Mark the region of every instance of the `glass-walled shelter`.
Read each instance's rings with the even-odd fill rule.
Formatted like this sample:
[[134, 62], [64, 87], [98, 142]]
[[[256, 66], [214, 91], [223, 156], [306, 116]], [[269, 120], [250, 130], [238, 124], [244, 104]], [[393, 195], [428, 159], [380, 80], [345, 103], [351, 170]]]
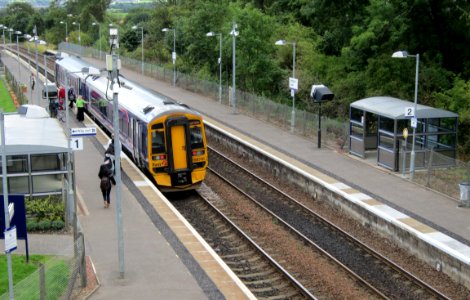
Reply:
[[[62, 194], [65, 179], [67, 175], [67, 159], [68, 147], [67, 138], [62, 127], [57, 119], [51, 118], [46, 114], [41, 113], [37, 114], [30, 112], [36, 110], [35, 106], [26, 105], [19, 108], [20, 113], [10, 114], [5, 114], [4, 120], [8, 186], [8, 194], [24, 194], [26, 197], [55, 194]], [[5, 177], [3, 173], [2, 161], [0, 158], [0, 193], [3, 194], [3, 180]], [[0, 139], [0, 154], [3, 155], [3, 146]], [[25, 113], [29, 110], [29, 114]]]
[[[412, 148], [413, 130], [411, 125], [412, 119], [406, 111], [413, 107], [415, 103], [391, 97], [381, 96], [372, 97], [356, 101], [350, 104], [349, 149], [350, 153], [363, 158], [370, 154], [376, 155], [378, 165], [394, 171], [402, 171], [403, 167], [409, 167], [409, 154]], [[415, 142], [415, 168], [420, 169], [428, 167], [430, 150], [455, 159], [457, 154], [456, 150], [457, 140], [458, 114], [448, 111], [418, 104], [416, 111], [417, 120]], [[445, 161], [441, 160], [432, 160], [433, 166], [442, 166], [452, 160]], [[401, 163], [404, 158], [406, 163]]]

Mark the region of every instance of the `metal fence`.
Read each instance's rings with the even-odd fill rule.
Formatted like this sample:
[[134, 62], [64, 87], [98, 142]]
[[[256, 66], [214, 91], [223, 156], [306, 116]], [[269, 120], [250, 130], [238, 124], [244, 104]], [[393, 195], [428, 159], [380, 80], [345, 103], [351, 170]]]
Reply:
[[[469, 164], [434, 152], [426, 157], [434, 161], [425, 169], [416, 171], [413, 182], [437, 191], [458, 200], [460, 199], [459, 182], [468, 182], [470, 178]], [[236, 90], [236, 108], [238, 112], [246, 114], [263, 121], [271, 123], [286, 130], [290, 130], [292, 106], [275, 102], [268, 98], [243, 91]], [[321, 116], [321, 128], [322, 144], [339, 152], [349, 151], [349, 121], [342, 121]], [[177, 72], [176, 85], [184, 89], [206, 96], [214, 101], [218, 101], [218, 83], [200, 79], [194, 76]], [[296, 109], [295, 133], [313, 141], [317, 141], [318, 127], [318, 114], [302, 110]], [[149, 63], [145, 63], [144, 75], [168, 82], [172, 81], [173, 70]], [[63, 51], [69, 51], [82, 56], [97, 58], [104, 57], [105, 53], [92, 48], [81, 47], [73, 44], [61, 43], [58, 48]], [[137, 72], [141, 72], [141, 61], [120, 56], [122, 65]], [[222, 86], [222, 104], [230, 106], [230, 87]], [[452, 167], [436, 167], [438, 160], [444, 161]]]
[[[56, 256], [52, 257], [39, 266], [38, 270], [14, 285], [14, 295], [15, 299], [74, 299], [81, 289], [87, 285], [85, 258], [85, 246], [83, 234], [79, 233], [72, 248], [65, 250], [65, 253], [74, 253], [73, 257], [61, 256]], [[9, 299], [9, 291], [0, 296], [0, 299]]]
[[8, 68], [4, 67], [5, 77], [8, 83], [9, 88], [13, 93], [16, 98], [17, 102], [20, 105], [29, 103], [27, 97], [23, 94], [27, 92], [27, 88], [25, 85], [18, 83], [17, 79], [16, 79], [8, 69]]

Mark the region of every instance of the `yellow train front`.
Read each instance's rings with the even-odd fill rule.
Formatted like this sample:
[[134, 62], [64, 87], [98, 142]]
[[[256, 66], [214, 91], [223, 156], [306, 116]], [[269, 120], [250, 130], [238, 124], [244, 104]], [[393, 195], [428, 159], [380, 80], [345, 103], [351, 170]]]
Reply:
[[203, 122], [201, 117], [196, 115], [188, 114], [176, 115], [168, 115], [155, 119], [148, 125], [149, 139], [148, 143], [149, 163], [149, 170], [160, 189], [165, 192], [178, 191], [197, 188], [201, 184], [205, 177], [208, 158], [205, 134]]
[[[197, 188], [204, 180], [208, 163], [207, 148], [204, 126], [201, 115], [188, 107], [159, 94], [154, 91], [150, 91], [120, 76], [120, 86], [118, 99], [119, 137], [123, 149], [134, 161], [139, 168], [149, 173], [153, 178], [159, 189], [164, 192], [183, 191]], [[64, 86], [67, 78], [67, 86], [75, 89], [87, 102], [86, 110], [95, 120], [108, 131], [113, 133], [114, 106], [110, 80], [104, 77], [90, 77], [75, 71], [91, 66], [86, 62], [76, 57], [67, 56], [56, 60], [55, 72], [57, 85]]]

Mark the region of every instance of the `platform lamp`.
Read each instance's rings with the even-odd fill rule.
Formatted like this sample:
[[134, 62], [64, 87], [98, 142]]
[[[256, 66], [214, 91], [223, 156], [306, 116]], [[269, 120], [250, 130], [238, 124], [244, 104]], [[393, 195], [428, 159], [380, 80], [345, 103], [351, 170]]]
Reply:
[[324, 85], [312, 85], [312, 87], [310, 95], [313, 102], [319, 104], [318, 125], [318, 129], [317, 133], [318, 137], [318, 148], [321, 148], [321, 103], [324, 102], [333, 100], [334, 96], [334, 94]]
[[275, 42], [275, 45], [281, 45], [279, 46], [287, 45], [291, 44], [293, 47], [293, 58], [292, 63], [293, 67], [292, 76], [289, 80], [289, 87], [291, 91], [292, 100], [293, 100], [292, 106], [291, 119], [291, 132], [294, 133], [295, 129], [295, 94], [298, 89], [298, 80], [295, 76], [296, 58], [296, 42], [291, 42], [283, 40], [279, 40]]
[[219, 36], [219, 55], [218, 59], [219, 69], [219, 103], [222, 103], [222, 33], [209, 32], [205, 35], [208, 37], [217, 36]]
[[72, 22], [73, 25], [78, 25], [79, 34], [78, 36], [79, 46], [81, 46], [81, 36], [80, 23], [78, 22]]
[[144, 33], [143, 28], [144, 27], [135, 25], [131, 27], [133, 28], [131, 29], [135, 30], [140, 29], [141, 31], [141, 72], [143, 76], [144, 74]]
[[99, 43], [99, 58], [101, 61], [101, 54], [102, 50], [101, 41], [101, 34], [100, 23], [96, 22], [94, 22], [93, 21], [92, 26], [97, 26], [98, 28], [98, 36], [99, 34], [98, 38], [100, 39], [98, 39]]
[[418, 93], [419, 71], [419, 54], [413, 55], [410, 54], [406, 51], [397, 51], [392, 54], [392, 58], [401, 58], [414, 57], [416, 58], [415, 79], [414, 103], [413, 121], [411, 123], [413, 130], [412, 143], [412, 147], [410, 161], [410, 180], [412, 181], [414, 176], [415, 168], [415, 142], [416, 138], [417, 116], [417, 99]]
[[167, 32], [172, 31], [173, 33], [173, 50], [172, 54], [173, 70], [173, 86], [176, 86], [176, 65], [175, 67], [176, 59], [176, 52], [175, 45], [176, 37], [176, 33], [174, 28], [164, 28], [163, 27], [162, 32]]
[[20, 84], [21, 80], [21, 69], [20, 64], [19, 47], [19, 35], [23, 34], [22, 33], [21, 31], [15, 31], [14, 33], [16, 36], [16, 45], [17, 51], [18, 69], [19, 79], [18, 81]]

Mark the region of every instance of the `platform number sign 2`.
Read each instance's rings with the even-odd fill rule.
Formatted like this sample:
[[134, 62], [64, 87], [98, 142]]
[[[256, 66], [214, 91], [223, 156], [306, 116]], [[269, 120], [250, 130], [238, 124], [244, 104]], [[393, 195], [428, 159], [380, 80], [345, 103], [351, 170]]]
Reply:
[[71, 148], [73, 151], [82, 150], [83, 150], [83, 138], [79, 137], [72, 137], [71, 140]]
[[405, 107], [405, 117], [413, 117], [415, 116], [415, 112], [414, 107]]

